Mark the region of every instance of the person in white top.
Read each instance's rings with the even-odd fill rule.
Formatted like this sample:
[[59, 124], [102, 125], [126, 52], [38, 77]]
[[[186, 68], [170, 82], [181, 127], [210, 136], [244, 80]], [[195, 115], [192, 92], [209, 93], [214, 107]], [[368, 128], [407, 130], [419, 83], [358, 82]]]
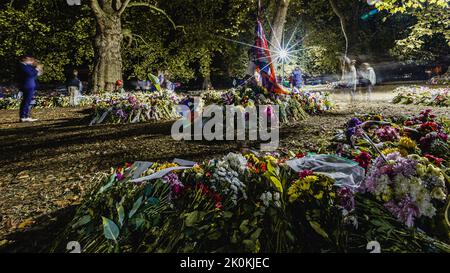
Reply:
[[370, 65], [369, 63], [363, 63], [360, 72], [359, 71], [360, 77], [360, 83], [362, 87], [367, 87], [366, 100], [370, 101], [373, 88], [376, 84], [377, 80], [376, 79], [376, 74], [374, 70]]
[[347, 57], [343, 57], [342, 70], [342, 78], [339, 84], [342, 87], [350, 89], [350, 98], [352, 103], [355, 99], [356, 91], [358, 82], [357, 71], [355, 66], [356, 62], [356, 60], [351, 60]]

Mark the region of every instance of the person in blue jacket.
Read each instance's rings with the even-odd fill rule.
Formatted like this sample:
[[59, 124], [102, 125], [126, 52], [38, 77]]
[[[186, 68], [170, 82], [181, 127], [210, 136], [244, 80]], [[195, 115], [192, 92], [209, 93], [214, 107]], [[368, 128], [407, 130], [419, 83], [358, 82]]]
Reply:
[[20, 122], [33, 122], [38, 120], [30, 117], [30, 110], [32, 101], [35, 93], [36, 85], [36, 81], [37, 77], [41, 75], [43, 70], [41, 66], [36, 59], [30, 56], [25, 56], [20, 59], [17, 78], [18, 80], [18, 87], [22, 94], [22, 101], [20, 105]]
[[299, 67], [296, 67], [294, 71], [292, 73], [292, 83], [293, 87], [300, 88], [302, 87], [303, 83], [303, 76], [301, 71]]

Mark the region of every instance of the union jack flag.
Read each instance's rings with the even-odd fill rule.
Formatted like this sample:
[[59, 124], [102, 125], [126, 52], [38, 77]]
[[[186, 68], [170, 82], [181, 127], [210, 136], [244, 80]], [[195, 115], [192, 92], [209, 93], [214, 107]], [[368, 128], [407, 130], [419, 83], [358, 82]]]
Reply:
[[256, 67], [256, 71], [260, 76], [260, 84], [270, 92], [278, 94], [288, 94], [288, 91], [287, 91], [277, 83], [275, 71], [271, 57], [268, 42], [266, 38], [262, 24], [260, 20], [257, 21], [255, 44], [254, 51], [254, 62]]

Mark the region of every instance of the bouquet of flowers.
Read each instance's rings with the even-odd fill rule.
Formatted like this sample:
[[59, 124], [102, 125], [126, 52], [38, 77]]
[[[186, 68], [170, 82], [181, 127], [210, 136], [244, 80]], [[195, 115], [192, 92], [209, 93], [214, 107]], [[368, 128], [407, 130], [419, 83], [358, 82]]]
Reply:
[[[35, 96], [33, 107], [38, 109], [59, 108], [71, 107], [69, 101], [69, 96], [63, 95], [52, 95], [45, 96]], [[5, 109], [9, 109], [16, 110], [20, 108], [21, 100], [16, 98], [10, 97], [0, 98], [0, 110]], [[78, 105], [79, 107], [83, 107], [90, 106], [94, 100], [94, 96], [82, 96], [79, 98]]]
[[178, 103], [178, 97], [162, 92], [155, 92], [153, 93], [131, 93], [109, 94], [103, 94], [94, 98], [94, 117], [90, 124], [109, 123], [133, 123], [149, 121], [168, 120], [176, 119], [178, 116], [175, 107]]
[[317, 114], [325, 112], [333, 109], [334, 105], [330, 97], [330, 92], [312, 92], [300, 91], [294, 94], [293, 98], [297, 99], [308, 114]]
[[[176, 163], [147, 163], [139, 162], [112, 170], [111, 174], [101, 176], [92, 192], [85, 197], [73, 220], [55, 242], [53, 251], [64, 250], [67, 240], [76, 240], [82, 244], [84, 252], [176, 252], [188, 253], [217, 252], [290, 252], [353, 251], [366, 242], [379, 230], [378, 226], [384, 218], [383, 229], [392, 229], [399, 241], [376, 235], [381, 244], [394, 244], [399, 250], [426, 251], [427, 246], [437, 247], [441, 251], [450, 251], [450, 247], [423, 234], [415, 235], [396, 223], [396, 218], [406, 223], [416, 223], [423, 218], [433, 217], [443, 204], [447, 192], [443, 184], [442, 171], [425, 158], [418, 156], [403, 157], [397, 153], [388, 155], [388, 164], [378, 158], [370, 170], [364, 189], [386, 205], [380, 207], [351, 188], [344, 186], [337, 187], [330, 176], [308, 170], [297, 172], [285, 163], [289, 157], [274, 153], [265, 154], [251, 153], [231, 153], [221, 158], [210, 160], [200, 164], [181, 166]], [[378, 222], [366, 220], [377, 216]], [[368, 233], [360, 233], [363, 228]]]
[[409, 87], [403, 86], [398, 88], [393, 92], [397, 93], [392, 102], [395, 104], [415, 104], [420, 105], [435, 106], [446, 107], [450, 106], [450, 88], [432, 88], [421, 86], [415, 86]]
[[362, 190], [374, 195], [377, 200], [384, 203], [384, 205], [396, 218], [407, 226], [412, 227], [424, 217], [433, 218], [436, 214], [438, 209], [442, 209], [445, 205], [447, 200], [447, 191], [443, 171], [426, 158], [418, 155], [409, 155], [404, 157], [398, 152], [387, 154], [386, 158], [378, 157], [371, 168], [365, 181]]

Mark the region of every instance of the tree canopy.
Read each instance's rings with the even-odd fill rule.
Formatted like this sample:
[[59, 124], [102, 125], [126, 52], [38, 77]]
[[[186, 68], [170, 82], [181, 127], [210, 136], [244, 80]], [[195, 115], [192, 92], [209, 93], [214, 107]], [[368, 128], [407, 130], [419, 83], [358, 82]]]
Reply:
[[[249, 44], [253, 44], [255, 19], [258, 11], [257, 1], [239, 0], [174, 0], [166, 1], [120, 2], [134, 8], [120, 9], [123, 41], [120, 49], [125, 80], [131, 76], [142, 78], [156, 70], [167, 71], [172, 79], [188, 83], [196, 88], [201, 88], [201, 83], [212, 80], [215, 85], [232, 77], [242, 77], [245, 73], [248, 57]], [[1, 81], [12, 80], [17, 57], [23, 54], [34, 54], [46, 67], [42, 82], [63, 81], [67, 70], [74, 67], [83, 67], [90, 71], [94, 70], [96, 26], [95, 15], [88, 1], [82, 1], [82, 6], [68, 6], [65, 0], [37, 1], [12, 0], [0, 5], [0, 56], [5, 66], [0, 72]], [[428, 1], [416, 0], [402, 1], [392, 0], [379, 2], [374, 6], [358, 0], [336, 1], [336, 7], [345, 23], [344, 29], [348, 35], [348, 54], [367, 61], [391, 59], [433, 61], [448, 55], [450, 44], [450, 13], [441, 11], [449, 8], [447, 1]], [[335, 73], [339, 68], [339, 56], [345, 52], [345, 42], [340, 19], [328, 0], [287, 0], [288, 6], [283, 39], [288, 40], [292, 35], [296, 53], [292, 63], [300, 66], [308, 73], [314, 74]], [[263, 0], [264, 11], [263, 18], [267, 33], [271, 32], [270, 24], [278, 13], [277, 5], [287, 1]], [[376, 8], [380, 11], [369, 16], [363, 17]], [[155, 7], [151, 10], [148, 5]]]

